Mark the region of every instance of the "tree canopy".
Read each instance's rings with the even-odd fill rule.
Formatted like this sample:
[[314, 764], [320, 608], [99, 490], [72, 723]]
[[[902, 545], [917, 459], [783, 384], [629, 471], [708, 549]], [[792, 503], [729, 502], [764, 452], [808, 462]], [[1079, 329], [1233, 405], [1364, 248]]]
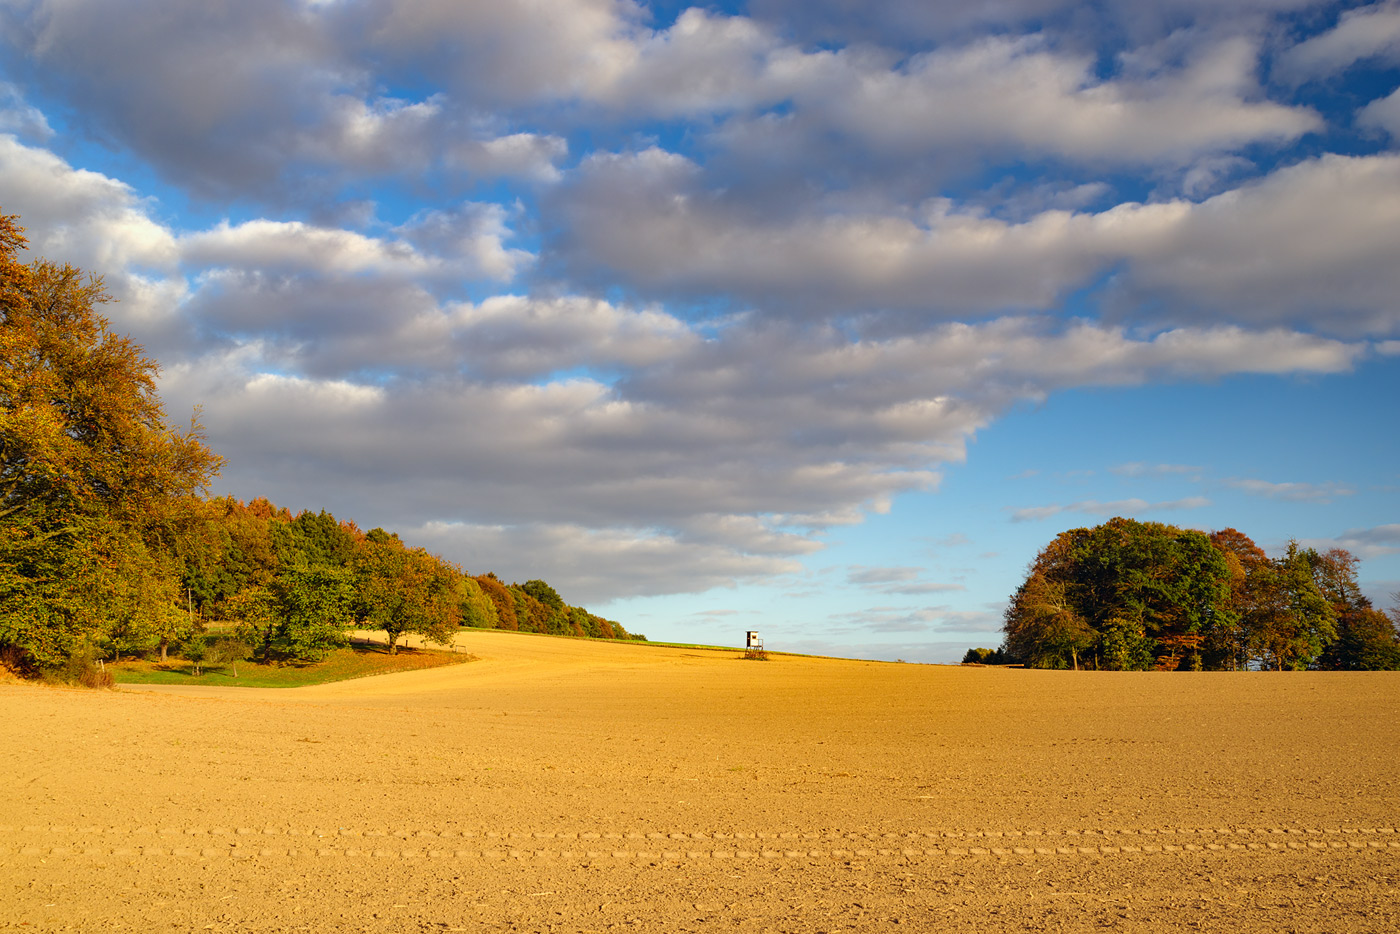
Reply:
[[1400, 644], [1393, 620], [1373, 608], [1356, 583], [1356, 559], [1340, 548], [1323, 553], [1293, 543], [1275, 560], [1235, 528], [1207, 534], [1168, 525], [1116, 518], [1099, 526], [1064, 531], [1040, 552], [1009, 603], [1004, 620], [1004, 655], [1034, 667], [1124, 670], [1360, 668], [1400, 668]]
[[40, 665], [59, 665], [85, 639], [139, 633], [168, 638], [177, 632], [174, 544], [198, 518], [200, 496], [222, 463], [206, 446], [196, 417], [182, 430], [168, 426], [154, 385], [159, 367], [128, 339], [114, 334], [94, 306], [109, 299], [100, 279], [44, 260], [23, 267], [16, 258], [25, 241], [13, 216], [0, 219], [0, 646], [13, 646]]

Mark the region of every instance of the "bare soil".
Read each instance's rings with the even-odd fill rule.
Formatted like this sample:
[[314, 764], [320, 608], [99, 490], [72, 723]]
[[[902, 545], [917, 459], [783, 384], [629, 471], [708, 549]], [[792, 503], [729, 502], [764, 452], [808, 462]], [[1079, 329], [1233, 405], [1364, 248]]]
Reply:
[[763, 663], [733, 653], [470, 632], [458, 641], [478, 662], [298, 689], [140, 686], [105, 693], [0, 683], [0, 931], [672, 931], [1057, 930], [1400, 931], [1400, 674], [1110, 674], [903, 665], [774, 655]]

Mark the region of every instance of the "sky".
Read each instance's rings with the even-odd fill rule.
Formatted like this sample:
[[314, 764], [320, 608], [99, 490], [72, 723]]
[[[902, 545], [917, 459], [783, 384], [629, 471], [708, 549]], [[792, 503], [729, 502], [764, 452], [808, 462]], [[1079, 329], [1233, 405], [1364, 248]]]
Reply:
[[956, 662], [969, 646], [997, 646], [1003, 608], [1038, 551], [1060, 531], [1123, 516], [1205, 530], [1238, 527], [1275, 556], [1292, 540], [1360, 556], [1363, 589], [1383, 607], [1400, 584], [1400, 2], [1340, 4], [1299, 0], [1000, 0], [770, 0], [710, 5], [622, 0], [250, 0], [223, 2], [0, 1], [0, 211], [21, 216], [33, 253], [100, 273], [118, 300], [103, 311], [158, 362], [168, 417], [179, 425], [198, 407], [210, 444], [228, 463], [210, 490], [386, 528], [477, 573], [548, 581], [566, 598], [656, 639], [736, 645], [757, 629], [769, 648], [920, 662]]

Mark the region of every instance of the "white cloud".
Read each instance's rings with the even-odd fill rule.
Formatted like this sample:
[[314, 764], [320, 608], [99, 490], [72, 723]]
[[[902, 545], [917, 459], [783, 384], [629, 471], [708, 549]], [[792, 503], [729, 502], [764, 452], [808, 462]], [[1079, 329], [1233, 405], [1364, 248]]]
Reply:
[[1108, 517], [1124, 515], [1138, 515], [1158, 512], [1200, 508], [1210, 505], [1210, 500], [1197, 496], [1170, 501], [1152, 503], [1142, 499], [1136, 498], [1105, 502], [1094, 500], [1086, 500], [1073, 503], [1011, 509], [1011, 522], [1039, 521], [1067, 512], [1084, 514], [1097, 517]]
[[130, 333], [152, 353], [168, 351], [188, 338], [178, 317], [179, 306], [187, 294], [187, 285], [178, 271], [179, 248], [174, 234], [150, 216], [150, 204], [125, 183], [100, 173], [74, 168], [48, 150], [26, 146], [8, 134], [0, 134], [0, 178], [4, 179], [3, 212], [18, 215], [29, 239], [28, 257], [69, 263], [104, 277], [106, 286], [118, 301], [101, 309], [120, 333]]
[[1123, 308], [1146, 308], [1169, 319], [1219, 321], [1221, 316], [1251, 325], [1296, 324], [1330, 334], [1393, 333], [1400, 324], [1400, 264], [1395, 263], [1391, 244], [1400, 241], [1400, 156], [1388, 154], [1368, 157], [1326, 156], [1279, 170], [1259, 180], [1192, 206], [1151, 249], [1138, 251], [1117, 282]]
[[921, 579], [924, 572], [921, 568], [904, 566], [882, 567], [853, 566], [848, 569], [847, 582], [876, 592], [894, 595], [924, 595], [962, 591], [966, 589], [963, 584], [928, 581]]
[[458, 209], [424, 211], [396, 230], [402, 239], [388, 240], [344, 229], [318, 226], [298, 221], [250, 220], [234, 226], [225, 221], [208, 230], [190, 233], [181, 238], [181, 256], [186, 263], [200, 266], [261, 271], [270, 274], [371, 275], [397, 277], [440, 276], [509, 280], [533, 257], [525, 251], [506, 248], [504, 243], [512, 234], [505, 222], [505, 210], [496, 205], [467, 204]]
[[526, 250], [507, 248], [503, 244], [514, 235], [507, 223], [508, 210], [499, 204], [467, 202], [450, 209], [427, 209], [416, 214], [396, 230], [407, 240], [439, 257], [451, 276], [466, 278], [484, 277], [501, 282], [510, 281], [535, 258]]
[[834, 625], [832, 632], [842, 634], [857, 632], [886, 633], [917, 632], [994, 632], [1000, 630], [1002, 622], [1001, 614], [983, 611], [958, 611], [946, 606], [922, 607], [917, 608], [878, 606], [859, 611], [834, 615], [829, 618]]
[[1082, 0], [999, 0], [993, 3], [967, 3], [960, 0], [884, 0], [876, 5], [856, 0], [751, 0], [749, 8], [755, 17], [781, 25], [812, 41], [875, 41], [897, 47], [978, 34], [1040, 28], [1065, 43], [1098, 39], [1101, 33], [1124, 34], [1136, 41], [1148, 41], [1180, 29], [1183, 22], [1228, 34], [1242, 30], [1262, 16], [1322, 5], [1326, 0], [1232, 0], [1227, 4], [1212, 0], [1103, 0], [1093, 5], [1094, 17], [1088, 18]]
[[700, 340], [683, 322], [657, 308], [634, 310], [616, 306], [604, 301], [573, 296], [539, 300], [515, 295], [501, 295], [473, 304], [456, 305], [444, 320], [461, 355], [475, 373], [493, 377], [533, 378], [576, 367], [648, 367], [675, 358]]
[[485, 177], [515, 177], [544, 182], [556, 182], [562, 177], [557, 165], [568, 153], [567, 141], [560, 136], [529, 133], [516, 133], [490, 139], [464, 141], [449, 147], [446, 158], [449, 165]]
[[569, 224], [555, 247], [554, 262], [582, 279], [620, 277], [653, 295], [730, 295], [764, 309], [812, 316], [885, 310], [941, 316], [1053, 308], [1067, 293], [1118, 266], [1109, 294], [1123, 314], [1150, 321], [1230, 320], [1257, 326], [1294, 323], [1329, 334], [1386, 333], [1400, 325], [1400, 270], [1388, 246], [1400, 239], [1400, 156], [1327, 156], [1292, 166], [1198, 204], [1181, 201], [1153, 204], [1124, 203], [1094, 214], [1049, 210], [1015, 223], [960, 210], [946, 201], [927, 202], [916, 211], [880, 214], [840, 212], [754, 217], [745, 206], [703, 190], [700, 168], [680, 156], [653, 149], [632, 155], [595, 156], [586, 161], [576, 181], [560, 191], [559, 209]]
[[253, 220], [235, 225], [223, 221], [211, 229], [192, 233], [182, 237], [182, 253], [186, 262], [200, 266], [256, 268], [271, 272], [290, 271], [339, 274], [372, 273], [420, 274], [427, 271], [430, 261], [406, 243], [386, 241], [347, 230], [318, 227], [298, 221]]
[[1200, 475], [1202, 468], [1194, 466], [1171, 464], [1147, 464], [1143, 462], [1131, 462], [1109, 468], [1110, 472], [1118, 475], [1131, 477], [1185, 475]]
[[512, 526], [433, 522], [401, 533], [409, 539], [462, 564], [471, 573], [493, 571], [506, 581], [539, 578], [549, 581], [566, 600], [605, 614], [607, 602], [620, 598], [675, 593], [695, 593], [800, 571], [802, 565], [784, 557], [749, 554], [722, 546], [689, 542], [653, 529], [592, 529], [575, 525], [544, 523]]
[[669, 29], [651, 34], [638, 43], [630, 68], [617, 74], [613, 85], [594, 87], [593, 94], [598, 101], [636, 113], [670, 116], [711, 114], [743, 109], [781, 99], [787, 90], [773, 73], [769, 57], [780, 49], [776, 39], [750, 18], [715, 16], [696, 7], [684, 11]]
[[799, 106], [821, 124], [837, 128], [878, 151], [914, 154], [937, 148], [1017, 147], [1023, 151], [1091, 161], [1145, 163], [1180, 161], [1197, 154], [1263, 141], [1286, 142], [1322, 125], [1316, 113], [1265, 101], [1255, 86], [1256, 49], [1242, 39], [1225, 40], [1194, 52], [1194, 58], [1178, 71], [1159, 71], [1140, 79], [1101, 80], [1095, 76], [1093, 58], [1055, 53], [1037, 39], [994, 37], [958, 47], [919, 54], [898, 68], [859, 52], [846, 51], [785, 60]]
[[[529, 132], [496, 135], [481, 105], [494, 99], [480, 75], [499, 67], [493, 78], [537, 68], [535, 94], [549, 87], [551, 70], [566, 90], [582, 72], [601, 69], [605, 36], [626, 28], [627, 7], [605, 2], [463, 4], [405, 3], [324, 4], [313, 8], [271, 0], [249, 0], [234, 10], [205, 4], [128, 3], [118, 9], [97, 0], [13, 3], [0, 17], [0, 40], [8, 40], [12, 56], [29, 61], [36, 86], [83, 115], [85, 129], [142, 157], [166, 177], [200, 197], [305, 204], [332, 200], [349, 180], [430, 174], [449, 166], [456, 176], [553, 178], [562, 139]], [[469, 62], [473, 68], [465, 86], [437, 85], [418, 100], [386, 96], [384, 86], [417, 85], [433, 65], [431, 52], [450, 46], [454, 24], [480, 44], [479, 55], [447, 54], [439, 64], [450, 69]], [[393, 71], [401, 37], [414, 34], [419, 45], [404, 50], [403, 73]], [[569, 32], [591, 18], [597, 27]], [[557, 55], [562, 44], [573, 54]]]
[[912, 582], [922, 574], [923, 568], [905, 566], [901, 567], [877, 567], [853, 566], [848, 570], [847, 579], [851, 583], [864, 585], [869, 584], [882, 585], [886, 584]]
[[148, 216], [145, 204], [127, 184], [99, 173], [75, 168], [47, 150], [25, 146], [10, 135], [0, 133], [0, 174], [6, 181], [6, 212], [22, 214], [22, 223], [29, 229], [30, 253], [68, 261], [99, 273], [120, 274], [132, 267], [172, 269], [178, 256], [172, 235]]
[[1344, 12], [1333, 30], [1309, 38], [1280, 55], [1273, 71], [1279, 79], [1296, 83], [1337, 73], [1361, 61], [1371, 58], [1379, 58], [1389, 61], [1400, 60], [1400, 4], [1393, 2], [1382, 2]]
[[1329, 482], [1319, 484], [1298, 482], [1273, 482], [1250, 478], [1233, 478], [1225, 481], [1226, 485], [1250, 494], [1267, 498], [1298, 502], [1329, 503], [1339, 497], [1355, 495], [1356, 489], [1345, 483]]
[[0, 80], [0, 133], [12, 133], [18, 136], [46, 142], [53, 135], [53, 131], [43, 113], [26, 102], [22, 93], [15, 85]]
[[1361, 109], [1356, 116], [1358, 125], [1383, 130], [1394, 139], [1400, 139], [1400, 90], [1396, 90], [1386, 97], [1371, 102]]
[[826, 215], [787, 220], [754, 219], [742, 205], [723, 202], [700, 189], [698, 167], [680, 157], [653, 149], [633, 155], [592, 157], [583, 167], [578, 181], [563, 191], [561, 209], [569, 221], [561, 256], [575, 274], [586, 276], [598, 266], [646, 288], [672, 292], [736, 294], [759, 305], [799, 306], [811, 313], [889, 308], [955, 312], [1045, 307], [1100, 268], [1109, 255], [1118, 255], [1171, 229], [1190, 208], [1183, 205], [1123, 205], [1097, 216], [1050, 210], [1019, 224], [962, 212], [943, 201], [929, 202], [916, 215]]
[[391, 73], [399, 69], [414, 71], [477, 103], [499, 105], [578, 96], [595, 96], [614, 85], [634, 66], [639, 56], [638, 44], [650, 31], [641, 26], [642, 8], [624, 0], [543, 0], [466, 4], [444, 0], [372, 0], [340, 18], [341, 28], [354, 30]]
[[1307, 539], [1298, 541], [1300, 545], [1324, 551], [1334, 547], [1346, 549], [1362, 560], [1366, 560], [1400, 553], [1400, 524], [1385, 524], [1368, 528], [1350, 529], [1331, 539]]

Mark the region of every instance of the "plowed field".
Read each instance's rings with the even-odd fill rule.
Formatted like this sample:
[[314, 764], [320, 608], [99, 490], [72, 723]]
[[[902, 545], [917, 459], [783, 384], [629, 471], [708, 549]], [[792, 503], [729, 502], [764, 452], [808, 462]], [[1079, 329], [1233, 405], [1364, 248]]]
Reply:
[[102, 693], [0, 684], [0, 929], [59, 931], [605, 931], [1089, 930], [1400, 931], [1400, 674], [1113, 674], [954, 668], [776, 656], [764, 664], [726, 653], [475, 632], [458, 637], [479, 662], [294, 690], [155, 688]]

